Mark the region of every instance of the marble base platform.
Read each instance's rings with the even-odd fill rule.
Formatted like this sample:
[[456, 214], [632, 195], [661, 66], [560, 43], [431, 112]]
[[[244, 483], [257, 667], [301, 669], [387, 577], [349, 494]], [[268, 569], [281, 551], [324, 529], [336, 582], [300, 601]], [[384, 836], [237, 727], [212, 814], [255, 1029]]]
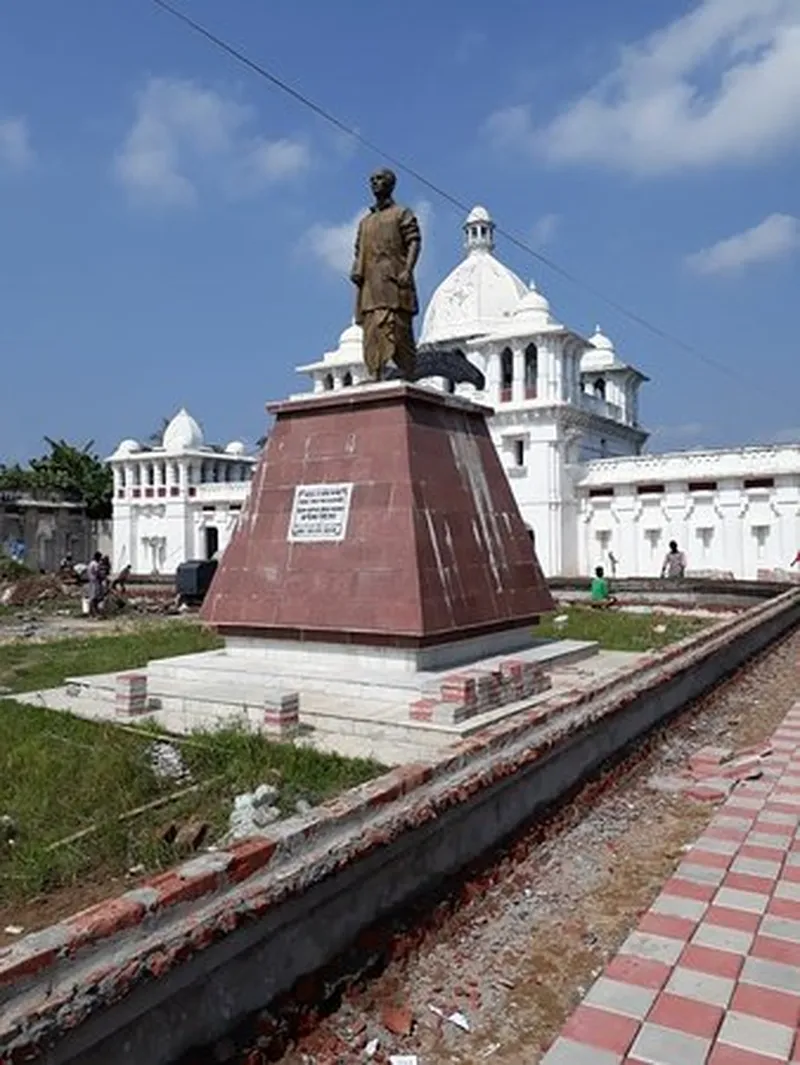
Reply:
[[[442, 682], [442, 670], [391, 673], [377, 668], [341, 662], [338, 678], [335, 671], [315, 675], [307, 667], [303, 677], [287, 668], [279, 670], [273, 655], [264, 656], [239, 648], [153, 661], [147, 668], [147, 716], [174, 733], [186, 733], [236, 722], [254, 730], [262, 727], [265, 694], [277, 691], [298, 691], [300, 698], [300, 734], [296, 741], [350, 756], [371, 756], [387, 764], [397, 764], [423, 756], [543, 702], [562, 689], [574, 688], [583, 675], [589, 687], [601, 682], [601, 678], [635, 656], [597, 651], [597, 644], [584, 641], [539, 641], [514, 657], [536, 663], [551, 675], [552, 690], [478, 714], [456, 724], [431, 723], [409, 719], [409, 702]], [[97, 719], [119, 717], [115, 710], [116, 674], [70, 677], [63, 688], [24, 696], [23, 700]], [[488, 670], [501, 659], [488, 657], [472, 664]]]

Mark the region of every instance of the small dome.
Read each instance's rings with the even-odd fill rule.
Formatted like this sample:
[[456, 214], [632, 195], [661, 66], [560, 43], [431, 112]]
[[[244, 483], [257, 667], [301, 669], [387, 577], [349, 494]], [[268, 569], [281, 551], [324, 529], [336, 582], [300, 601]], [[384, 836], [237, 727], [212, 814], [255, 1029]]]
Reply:
[[545, 296], [537, 290], [535, 283], [531, 280], [529, 289], [521, 299], [515, 311], [515, 315], [532, 315], [545, 316], [549, 317], [550, 306], [549, 302]]
[[246, 453], [246, 448], [244, 443], [238, 440], [234, 440], [227, 444], [225, 448], [225, 454], [232, 456], [244, 456]]
[[614, 352], [614, 346], [612, 342], [601, 330], [599, 325], [596, 325], [594, 334], [589, 339], [589, 341], [595, 349], [602, 351]]
[[491, 218], [486, 208], [481, 205], [475, 205], [472, 209], [467, 217], [465, 224], [471, 224], [477, 222], [491, 223]]
[[360, 348], [363, 346], [363, 332], [362, 327], [353, 322], [341, 333], [339, 340], [339, 348], [352, 347], [356, 346]]
[[171, 453], [179, 453], [185, 451], [196, 450], [204, 446], [204, 437], [199, 424], [183, 407], [169, 423], [163, 435], [162, 445], [165, 451]]
[[120, 442], [115, 452], [115, 456], [120, 456], [129, 455], [141, 451], [141, 445], [135, 440], [131, 438], [126, 438]]

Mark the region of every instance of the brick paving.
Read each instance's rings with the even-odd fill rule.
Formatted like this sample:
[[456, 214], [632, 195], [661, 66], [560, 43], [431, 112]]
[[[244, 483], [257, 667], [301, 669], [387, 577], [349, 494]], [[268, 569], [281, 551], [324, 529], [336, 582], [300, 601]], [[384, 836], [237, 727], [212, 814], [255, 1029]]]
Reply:
[[637, 926], [585, 996], [542, 1061], [540, 1065], [773, 1065], [777, 1062], [800, 1062], [800, 779], [800, 706], [797, 702], [775, 734], [760, 778], [738, 784]]

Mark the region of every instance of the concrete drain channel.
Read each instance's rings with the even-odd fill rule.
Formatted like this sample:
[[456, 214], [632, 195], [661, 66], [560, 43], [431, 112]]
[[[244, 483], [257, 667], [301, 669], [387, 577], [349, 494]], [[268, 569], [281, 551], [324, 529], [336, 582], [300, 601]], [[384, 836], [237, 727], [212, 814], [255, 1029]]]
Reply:
[[132, 1065], [180, 1065], [237, 1059], [236, 1054], [260, 1041], [251, 1062], [278, 1060], [290, 1042], [338, 1004], [350, 984], [377, 975], [389, 959], [408, 948], [410, 930], [422, 928], [433, 909], [495, 860], [499, 848], [539, 820], [544, 833], [552, 812], [613, 762], [629, 756], [637, 742], [792, 630], [800, 620], [800, 590], [791, 590], [611, 675], [602, 691], [562, 694], [547, 702], [547, 713], [525, 714], [444, 751], [435, 759], [403, 766], [253, 840], [189, 862], [142, 887], [26, 939], [0, 954], [0, 1061]]

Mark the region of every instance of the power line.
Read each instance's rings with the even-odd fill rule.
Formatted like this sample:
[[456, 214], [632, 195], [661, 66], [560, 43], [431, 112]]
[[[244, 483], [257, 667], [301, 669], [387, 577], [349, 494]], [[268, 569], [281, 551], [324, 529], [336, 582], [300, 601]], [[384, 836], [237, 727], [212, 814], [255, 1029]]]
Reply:
[[[328, 123], [415, 180], [465, 215], [471, 208], [456, 196], [432, 181], [408, 164], [394, 156], [269, 70], [165, 0], [152, 0], [153, 3], [218, 48]], [[729, 367], [623, 305], [533, 248], [521, 238], [500, 226], [495, 225], [496, 233], [564, 279], [599, 300], [626, 318], [649, 332], [753, 390], [762, 391], [756, 382], [750, 381]]]

